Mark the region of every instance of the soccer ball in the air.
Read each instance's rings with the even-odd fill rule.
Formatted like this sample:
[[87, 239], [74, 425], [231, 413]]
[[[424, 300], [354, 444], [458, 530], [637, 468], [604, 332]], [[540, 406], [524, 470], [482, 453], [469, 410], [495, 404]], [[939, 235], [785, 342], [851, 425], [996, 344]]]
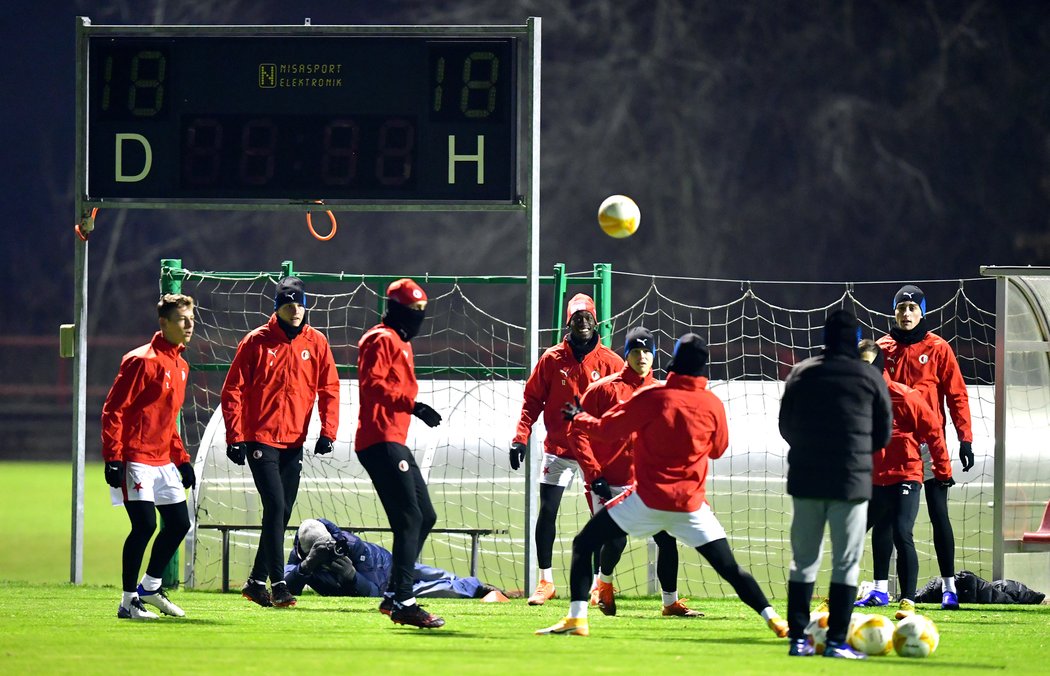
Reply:
[[862, 615], [856, 626], [851, 626], [849, 642], [853, 648], [869, 655], [884, 655], [889, 654], [893, 647], [894, 626], [891, 620], [883, 615], [874, 614]]
[[805, 635], [807, 640], [814, 648], [815, 654], [823, 654], [826, 646], [829, 613], [825, 612], [813, 612], [810, 616], [810, 620], [805, 629]]
[[924, 616], [916, 614], [905, 618], [899, 622], [893, 633], [893, 646], [899, 656], [906, 657], [927, 657], [935, 651], [939, 643], [939, 633], [932, 620]]
[[635, 233], [640, 223], [641, 214], [638, 206], [631, 198], [623, 195], [612, 195], [604, 200], [599, 207], [598, 216], [599, 225], [606, 234], [615, 238], [625, 238]]

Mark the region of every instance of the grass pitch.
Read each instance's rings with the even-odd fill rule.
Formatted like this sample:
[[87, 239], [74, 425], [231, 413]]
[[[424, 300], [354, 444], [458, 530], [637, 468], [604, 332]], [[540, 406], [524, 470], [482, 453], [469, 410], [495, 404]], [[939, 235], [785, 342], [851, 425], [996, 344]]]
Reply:
[[[69, 586], [69, 467], [61, 464], [3, 463], [0, 472], [0, 673], [111, 673], [115, 671], [199, 673], [260, 673], [293, 672], [444, 674], [672, 673], [779, 674], [857, 671], [887, 673], [975, 673], [986, 669], [1021, 674], [1047, 673], [1045, 656], [1050, 646], [1050, 606], [966, 606], [958, 612], [940, 611], [937, 606], [919, 606], [939, 627], [942, 641], [934, 656], [921, 660], [879, 656], [859, 664], [787, 656], [787, 641], [774, 637], [758, 616], [736, 599], [692, 599], [690, 605], [706, 612], [704, 619], [662, 618], [657, 598], [620, 598], [616, 618], [591, 611], [591, 637], [535, 636], [532, 631], [554, 623], [567, 611], [567, 600], [556, 599], [541, 607], [528, 607], [523, 599], [496, 605], [464, 600], [433, 600], [424, 605], [448, 620], [441, 630], [423, 630], [396, 626], [378, 612], [376, 599], [323, 598], [307, 592], [295, 609], [262, 609], [234, 594], [177, 590], [170, 597], [187, 611], [187, 617], [138, 622], [117, 619], [120, 548], [128, 528], [124, 510], [108, 506], [101, 483], [101, 466], [89, 464], [85, 527], [85, 586]], [[773, 601], [783, 614], [783, 599]]]

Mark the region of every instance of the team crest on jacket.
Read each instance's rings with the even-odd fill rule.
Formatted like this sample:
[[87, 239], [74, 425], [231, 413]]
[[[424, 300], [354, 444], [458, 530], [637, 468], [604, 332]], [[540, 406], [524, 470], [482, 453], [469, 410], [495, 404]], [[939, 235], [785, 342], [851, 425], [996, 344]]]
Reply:
[[398, 467], [399, 471], [403, 472], [407, 472], [409, 468], [409, 464], [406, 460], [402, 460], [398, 463]]
[[918, 359], [919, 363], [924, 365], [928, 363], [929, 359], [928, 355], [924, 354], [921, 354]]
[[601, 377], [598, 371], [597, 370], [593, 370], [591, 374], [591, 378], [593, 382], [597, 380]]
[[301, 353], [301, 357], [303, 360], [307, 360], [310, 358], [310, 354], [308, 350], [304, 349]]
[[255, 449], [252, 455], [253, 459], [258, 460], [262, 458], [263, 454], [263, 452], [259, 449]]

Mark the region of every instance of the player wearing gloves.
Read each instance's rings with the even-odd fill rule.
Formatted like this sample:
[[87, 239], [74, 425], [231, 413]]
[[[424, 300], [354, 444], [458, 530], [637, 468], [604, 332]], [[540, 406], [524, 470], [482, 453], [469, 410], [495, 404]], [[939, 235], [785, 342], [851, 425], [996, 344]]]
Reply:
[[[285, 579], [293, 593], [300, 594], [306, 584], [322, 596], [380, 597], [388, 587], [392, 569], [392, 554], [383, 547], [366, 541], [325, 519], [305, 519], [299, 528], [285, 568]], [[444, 570], [416, 563], [413, 578], [413, 592], [418, 597], [508, 600], [496, 587], [484, 583], [475, 577], [459, 577]]]
[[862, 340], [859, 345], [861, 358], [874, 366], [887, 383], [891, 401], [893, 417], [892, 437], [888, 446], [873, 454], [873, 486], [867, 521], [868, 530], [877, 527], [885, 536], [881, 540], [873, 536], [874, 589], [864, 599], [856, 602], [855, 606], [888, 605], [888, 582], [890, 562], [894, 546], [898, 551], [897, 568], [900, 591], [900, 608], [896, 615], [899, 620], [913, 613], [919, 566], [913, 536], [914, 524], [918, 511], [923, 470], [923, 459], [919, 449], [921, 443], [927, 444], [936, 480], [949, 486], [953, 483], [950, 460], [941, 429], [933, 423], [935, 417], [923, 398], [913, 389], [891, 380], [885, 372], [883, 356], [877, 344], [870, 340]]
[[617, 373], [623, 368], [623, 360], [614, 352], [602, 344], [596, 331], [596, 311], [593, 299], [581, 293], [571, 297], [566, 309], [566, 323], [570, 330], [561, 343], [546, 350], [537, 363], [524, 388], [524, 400], [516, 434], [510, 446], [510, 462], [512, 469], [517, 470], [525, 459], [527, 444], [533, 426], [542, 413], [546, 433], [535, 536], [539, 573], [537, 588], [528, 599], [529, 605], [542, 605], [556, 594], [553, 578], [552, 563], [558, 510], [565, 490], [571, 483], [578, 467], [568, 436], [568, 423], [562, 416], [561, 409], [565, 402], [576, 401], [592, 383], [603, 377]]
[[687, 332], [676, 343], [667, 381], [637, 390], [632, 397], [596, 419], [571, 402], [564, 405], [563, 415], [592, 438], [612, 442], [634, 435], [634, 464], [637, 485], [610, 501], [593, 516], [573, 540], [569, 615], [553, 626], [538, 630], [537, 634], [588, 635], [587, 603], [593, 553], [605, 542], [626, 535], [645, 537], [664, 531], [698, 551], [724, 579], [730, 583], [742, 601], [759, 613], [779, 638], [787, 635], [787, 623], [780, 618], [751, 574], [738, 565], [726, 539], [726, 534], [706, 500], [705, 490], [709, 459], [721, 458], [728, 446], [728, 428], [723, 403], [707, 389], [708, 348], [700, 336]]
[[339, 404], [339, 381], [332, 352], [325, 336], [305, 322], [307, 300], [302, 280], [288, 276], [278, 283], [274, 299], [274, 313], [266, 324], [248, 333], [240, 343], [221, 391], [221, 403], [226, 430], [227, 454], [232, 462], [242, 466], [247, 461], [260, 497], [263, 512], [259, 546], [250, 575], [241, 590], [244, 597], [264, 607], [291, 607], [297, 603], [283, 579], [284, 535], [298, 492], [304, 445], [311, 413], [316, 399], [321, 425], [320, 437], [313, 448], [316, 455], [332, 452], [338, 428]]
[[[946, 425], [945, 405], [952, 419], [960, 443], [959, 457], [964, 473], [974, 467], [975, 457], [972, 448], [971, 422], [967, 391], [955, 355], [947, 341], [927, 329], [925, 295], [919, 287], [905, 284], [896, 294], [893, 300], [896, 326], [877, 341], [884, 354], [886, 369], [891, 379], [917, 390], [924, 398], [935, 416], [932, 422], [943, 431]], [[924, 474], [924, 494], [933, 532], [934, 545], [943, 586], [942, 609], [953, 610], [959, 607], [955, 584], [955, 539], [948, 512], [948, 491], [952, 482], [941, 482], [932, 474], [928, 448], [923, 447]]]
[[[587, 496], [592, 515], [605, 503], [634, 485], [633, 450], [632, 437], [609, 442], [599, 439], [593, 439], [570, 423], [568, 438], [589, 489]], [[614, 406], [627, 400], [639, 389], [655, 383], [652, 373], [655, 338], [645, 327], [636, 327], [627, 331], [623, 355], [627, 363], [620, 372], [600, 379], [588, 387], [579, 403], [583, 411], [598, 418]], [[657, 571], [663, 594], [663, 615], [701, 617], [702, 613], [688, 608], [677, 593], [678, 551], [675, 539], [662, 531], [653, 536], [658, 548]], [[595, 605], [606, 615], [615, 615], [616, 609], [612, 574], [627, 544], [626, 535], [602, 544], [590, 604]]]
[[387, 307], [380, 324], [368, 330], [358, 342], [358, 369], [360, 400], [359, 418], [355, 442], [358, 457], [372, 481], [393, 531], [393, 570], [379, 609], [395, 623], [435, 629], [444, 625], [443, 619], [426, 611], [417, 603], [413, 589], [415, 563], [436, 520], [436, 515], [425, 481], [410, 449], [405, 445], [411, 417], [416, 416], [430, 427], [438, 427], [443, 417], [430, 406], [415, 400], [418, 392], [411, 341], [419, 332], [425, 317], [427, 297], [422, 288], [411, 279], [403, 278], [391, 283], [386, 290]]
[[[102, 409], [101, 424], [105, 480], [112, 488], [121, 490], [132, 529], [124, 543], [122, 559], [122, 599], [116, 616], [123, 619], [157, 619], [157, 615], [143, 606], [144, 601], [170, 616], [183, 617], [185, 612], [169, 600], [161, 585], [163, 572], [188, 531], [190, 523], [184, 490], [196, 486], [194, 470], [178, 431], [178, 419], [184, 399], [189, 368], [181, 354], [192, 337], [194, 324], [194, 302], [191, 297], [179, 294], [164, 294], [157, 305], [160, 329], [147, 344], [125, 354]], [[138, 582], [138, 574], [145, 551], [156, 528], [155, 510], [161, 514], [163, 525], [154, 542], [145, 575]]]

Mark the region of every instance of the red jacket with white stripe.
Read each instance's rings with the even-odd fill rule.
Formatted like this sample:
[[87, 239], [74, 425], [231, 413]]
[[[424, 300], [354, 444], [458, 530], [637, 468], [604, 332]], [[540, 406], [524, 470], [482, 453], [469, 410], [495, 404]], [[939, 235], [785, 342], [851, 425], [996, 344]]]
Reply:
[[936, 421], [943, 431], [946, 425], [945, 408], [946, 404], [960, 441], [972, 442], [971, 422], [967, 391], [954, 353], [946, 340], [929, 331], [922, 340], [915, 344], [907, 345], [900, 344], [890, 335], [881, 336], [877, 342], [884, 353], [885, 367], [891, 379], [918, 390], [937, 417]]
[[[632, 438], [610, 441], [594, 439], [570, 423], [568, 438], [585, 479], [589, 483], [599, 476], [604, 477], [613, 486], [628, 486], [634, 483]], [[587, 388], [581, 400], [583, 410], [595, 417], [600, 417], [614, 406], [627, 400], [640, 388], [655, 383], [651, 371], [642, 378], [626, 363], [620, 372], [600, 379]]]
[[158, 330], [149, 343], [124, 354], [118, 372], [103, 406], [101, 419], [102, 437], [102, 454], [105, 461], [128, 461], [159, 467], [173, 462], [176, 466], [191, 461], [178, 432], [178, 418], [184, 399], [189, 367], [181, 355], [184, 345], [172, 345]]
[[950, 458], [945, 444], [943, 431], [936, 423], [936, 418], [923, 398], [916, 390], [892, 380], [883, 372], [889, 391], [893, 415], [893, 428], [891, 440], [887, 447], [876, 452], [873, 456], [873, 485], [885, 486], [908, 481], [922, 482], [924, 476], [922, 459], [919, 447], [921, 443], [927, 443], [931, 456], [934, 476], [939, 480], [946, 480], [952, 477]]
[[616, 405], [599, 419], [586, 413], [577, 415], [573, 423], [592, 437], [610, 441], [626, 439], [634, 433], [634, 465], [638, 495], [649, 509], [692, 513], [705, 503], [705, 489], [709, 460], [721, 457], [728, 448], [728, 428], [724, 405], [717, 396], [707, 390], [707, 377], [670, 373], [666, 383], [657, 383], [638, 390], [626, 402]]
[[395, 330], [383, 324], [378, 324], [365, 333], [358, 342], [358, 370], [360, 403], [358, 425], [355, 441], [355, 450], [360, 451], [380, 442], [394, 442], [404, 445], [406, 440], [418, 387], [414, 371], [414, 353], [410, 342], [403, 340]]
[[595, 348], [585, 355], [581, 363], [577, 361], [566, 337], [562, 342], [547, 349], [541, 357], [525, 385], [522, 411], [513, 442], [527, 443], [533, 425], [542, 414], [547, 435], [544, 444], [544, 452], [570, 459], [576, 459], [568, 439], [568, 422], [564, 420], [561, 410], [564, 405], [583, 395], [588, 386], [605, 376], [617, 373], [624, 365], [623, 359], [599, 341]]
[[339, 419], [339, 381], [334, 359], [327, 338], [307, 324], [294, 339], [290, 340], [278, 324], [275, 313], [267, 323], [248, 333], [240, 343], [221, 391], [221, 405], [225, 422], [227, 443], [256, 442], [279, 449], [298, 448], [305, 442], [312, 409], [316, 400], [321, 423], [320, 435], [335, 441]]

